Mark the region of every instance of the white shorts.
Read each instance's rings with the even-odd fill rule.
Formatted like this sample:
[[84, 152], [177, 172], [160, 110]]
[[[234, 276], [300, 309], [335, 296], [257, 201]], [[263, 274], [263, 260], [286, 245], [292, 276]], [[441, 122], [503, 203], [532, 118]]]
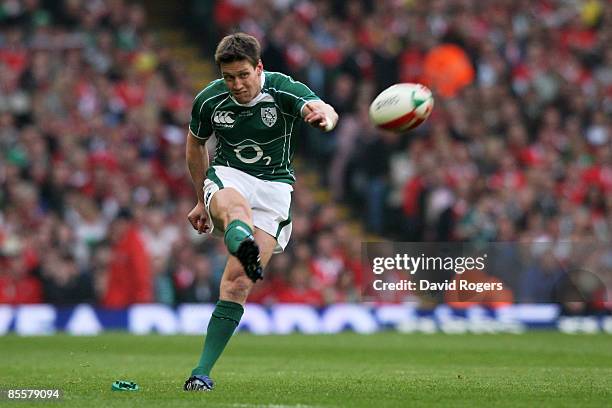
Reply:
[[219, 226], [213, 226], [210, 214], [210, 202], [215, 193], [221, 189], [230, 187], [236, 189], [248, 202], [252, 211], [254, 226], [264, 231], [275, 238], [277, 242], [274, 253], [282, 253], [289, 241], [292, 229], [290, 212], [292, 185], [280, 182], [261, 180], [242, 171], [229, 167], [216, 165], [211, 167], [212, 175], [204, 181], [204, 188], [205, 206], [209, 216], [209, 225], [211, 233], [217, 236], [223, 236], [224, 230]]

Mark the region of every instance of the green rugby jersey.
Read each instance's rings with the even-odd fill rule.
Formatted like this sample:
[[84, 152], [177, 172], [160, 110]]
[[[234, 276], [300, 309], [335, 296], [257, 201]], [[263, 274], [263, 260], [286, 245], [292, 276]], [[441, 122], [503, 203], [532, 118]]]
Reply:
[[214, 133], [217, 138], [217, 145], [212, 164], [232, 167], [259, 178], [293, 184], [295, 179], [292, 161], [301, 119], [301, 111], [306, 102], [320, 99], [306, 86], [281, 73], [264, 71], [262, 75], [262, 89], [260, 94], [247, 104], [239, 104], [231, 94], [223, 79], [214, 80], [195, 97], [190, 125], [191, 132], [202, 145]]

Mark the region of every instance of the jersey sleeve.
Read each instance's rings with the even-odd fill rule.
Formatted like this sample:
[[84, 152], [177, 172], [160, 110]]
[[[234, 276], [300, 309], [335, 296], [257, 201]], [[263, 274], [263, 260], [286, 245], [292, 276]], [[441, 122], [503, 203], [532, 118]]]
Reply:
[[309, 87], [302, 83], [294, 80], [288, 76], [283, 76], [279, 82], [277, 91], [276, 93], [278, 102], [283, 111], [295, 116], [301, 116], [302, 109], [307, 102], [321, 100]]
[[204, 144], [213, 132], [212, 127], [207, 115], [209, 109], [205, 103], [204, 92], [201, 92], [195, 99], [192, 107], [191, 118], [189, 126], [190, 131], [195, 138], [201, 143]]

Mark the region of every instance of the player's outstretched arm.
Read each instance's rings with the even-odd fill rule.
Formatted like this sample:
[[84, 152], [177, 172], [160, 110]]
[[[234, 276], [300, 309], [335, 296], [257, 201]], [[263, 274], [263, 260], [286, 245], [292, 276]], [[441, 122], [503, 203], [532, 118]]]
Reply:
[[334, 108], [330, 105], [322, 101], [318, 100], [319, 101], [310, 101], [303, 107], [302, 114], [304, 121], [312, 126], [328, 132], [334, 129], [337, 124], [339, 117]]
[[191, 224], [199, 233], [208, 232], [207, 220], [208, 216], [205, 209], [203, 188], [205, 175], [209, 165], [208, 152], [206, 146], [199, 143], [189, 130], [187, 137], [186, 146], [186, 160], [188, 168], [197, 196], [197, 205], [192, 209], [188, 215], [188, 219]]

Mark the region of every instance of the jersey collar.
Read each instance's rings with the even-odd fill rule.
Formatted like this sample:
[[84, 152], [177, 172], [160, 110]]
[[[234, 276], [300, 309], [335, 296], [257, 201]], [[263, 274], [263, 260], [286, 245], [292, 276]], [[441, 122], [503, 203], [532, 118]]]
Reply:
[[261, 80], [261, 90], [259, 94], [254, 98], [250, 101], [248, 103], [244, 104], [239, 103], [234, 97], [234, 96], [230, 94], [230, 97], [234, 103], [240, 106], [245, 107], [250, 107], [254, 106], [266, 97], [268, 94], [264, 92], [263, 91], [264, 86], [266, 78], [266, 74], [265, 71], [262, 71]]

